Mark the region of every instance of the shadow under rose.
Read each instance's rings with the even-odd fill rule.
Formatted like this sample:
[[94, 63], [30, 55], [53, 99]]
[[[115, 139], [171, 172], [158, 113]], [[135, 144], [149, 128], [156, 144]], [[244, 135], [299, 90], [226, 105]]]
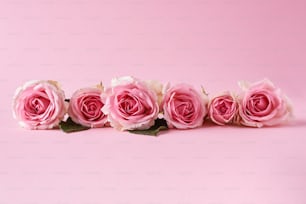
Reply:
[[[300, 127], [306, 127], [306, 119], [294, 119], [290, 121], [289, 121], [286, 123], [281, 124], [272, 126], [268, 126], [260, 127], [259, 129], [265, 129], [282, 128], [286, 128], [295, 127], [293, 128]], [[227, 124], [223, 126], [217, 125], [211, 121], [210, 120], [206, 120], [208, 121], [205, 121], [202, 127], [198, 127], [201, 128], [232, 128], [253, 129], [257, 129], [259, 128], [257, 127], [253, 127], [236, 124]]]
[[286, 125], [283, 126], [290, 127], [306, 127], [306, 119], [296, 119], [290, 122]]

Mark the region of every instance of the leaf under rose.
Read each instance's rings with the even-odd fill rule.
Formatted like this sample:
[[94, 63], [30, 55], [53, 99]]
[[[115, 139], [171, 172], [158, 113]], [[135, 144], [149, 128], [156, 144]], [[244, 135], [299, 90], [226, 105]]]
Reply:
[[66, 121], [61, 121], [59, 125], [59, 128], [66, 133], [69, 133], [82, 131], [90, 129], [90, 127], [86, 127], [76, 123], [69, 117]]
[[156, 118], [155, 123], [153, 126], [146, 130], [129, 130], [130, 133], [137, 134], [153, 136], [158, 136], [159, 132], [165, 130], [169, 129], [168, 128], [166, 120], [162, 119], [157, 119]]

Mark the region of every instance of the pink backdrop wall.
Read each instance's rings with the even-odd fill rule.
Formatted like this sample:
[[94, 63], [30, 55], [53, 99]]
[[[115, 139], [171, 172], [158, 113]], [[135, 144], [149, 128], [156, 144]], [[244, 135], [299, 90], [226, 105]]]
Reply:
[[[1, 132], [0, 143], [0, 204], [53, 203], [64, 204], [131, 203], [152, 204], [193, 203], [278, 204], [282, 203], [301, 204], [306, 202], [306, 152], [305, 126], [306, 116], [305, 102], [306, 30], [306, 1], [300, 0], [132, 0], [0, 0], [0, 84], [1, 90], [0, 105]], [[60, 81], [68, 96], [76, 89], [103, 81], [106, 86], [111, 78], [124, 75], [133, 75], [140, 78], [176, 82], [186, 82], [198, 86], [203, 85], [210, 94], [227, 89], [237, 89], [236, 82], [241, 79], [253, 81], [268, 77], [286, 92], [295, 106], [296, 119], [291, 125], [277, 128], [253, 129], [207, 127], [189, 131], [172, 131], [157, 138], [137, 136], [118, 132], [111, 129], [96, 130], [69, 135], [56, 131], [29, 131], [19, 128], [11, 115], [11, 99], [17, 86], [30, 79], [52, 79]]]

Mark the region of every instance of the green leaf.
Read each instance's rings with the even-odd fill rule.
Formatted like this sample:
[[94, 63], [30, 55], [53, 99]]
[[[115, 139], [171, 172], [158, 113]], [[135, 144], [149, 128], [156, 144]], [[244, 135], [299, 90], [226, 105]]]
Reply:
[[77, 132], [90, 129], [90, 127], [86, 127], [76, 123], [72, 121], [73, 120], [69, 117], [66, 121], [61, 121], [59, 125], [60, 129], [65, 132], [68, 133]]
[[146, 130], [129, 130], [130, 133], [137, 134], [148, 135], [153, 136], [157, 136], [160, 131], [166, 130], [168, 129], [167, 122], [163, 119], [157, 119], [156, 118], [155, 123], [153, 126]]

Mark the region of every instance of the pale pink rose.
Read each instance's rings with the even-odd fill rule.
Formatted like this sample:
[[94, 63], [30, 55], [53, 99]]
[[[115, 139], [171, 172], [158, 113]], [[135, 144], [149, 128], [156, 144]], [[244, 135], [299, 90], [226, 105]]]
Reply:
[[239, 108], [239, 114], [241, 118], [241, 124], [247, 126], [253, 127], [272, 126], [281, 124], [289, 119], [289, 117], [292, 113], [292, 110], [287, 98], [281, 91], [281, 90], [275, 87], [271, 81], [267, 80], [263, 80], [252, 84], [242, 83], [241, 81], [240, 85], [244, 92], [240, 97]]
[[66, 112], [64, 92], [58, 86], [57, 82], [51, 81], [31, 81], [26, 83], [21, 87], [17, 89], [13, 101], [13, 114], [21, 126], [30, 129], [51, 129], [58, 126], [58, 125], [63, 118]]
[[187, 129], [202, 126], [204, 119], [207, 113], [207, 106], [208, 100], [205, 94], [197, 92], [192, 86], [185, 84], [179, 84], [165, 90], [165, 93], [162, 104], [163, 110], [164, 118], [167, 122], [169, 128]]
[[108, 115], [108, 120], [111, 126], [119, 130], [144, 130], [149, 128], [154, 125], [155, 119], [157, 118], [159, 111], [159, 106], [158, 106], [156, 93], [152, 90], [143, 82], [136, 79], [132, 77], [121, 77], [123, 78], [112, 79], [112, 87], [106, 90], [101, 96], [105, 104], [102, 110], [104, 114]]
[[68, 113], [72, 120], [76, 123], [80, 124], [84, 126], [93, 128], [102, 127], [106, 124], [107, 120], [107, 118], [105, 114], [101, 110], [104, 105], [102, 101], [101, 97], [100, 97], [103, 91], [102, 87], [98, 88], [91, 87], [89, 88], [85, 88], [77, 90], [72, 96], [69, 103]]
[[149, 88], [150, 89], [156, 93], [157, 97], [157, 101], [160, 106], [162, 101], [163, 95], [163, 84], [158, 81], [154, 80], [148, 80], [144, 82], [146, 83], [146, 84]]
[[238, 110], [238, 104], [234, 96], [229, 92], [226, 92], [213, 98], [211, 100], [209, 104], [209, 108], [208, 115], [211, 120], [215, 123], [219, 125], [224, 125], [230, 123], [232, 123], [235, 118], [236, 118]]

